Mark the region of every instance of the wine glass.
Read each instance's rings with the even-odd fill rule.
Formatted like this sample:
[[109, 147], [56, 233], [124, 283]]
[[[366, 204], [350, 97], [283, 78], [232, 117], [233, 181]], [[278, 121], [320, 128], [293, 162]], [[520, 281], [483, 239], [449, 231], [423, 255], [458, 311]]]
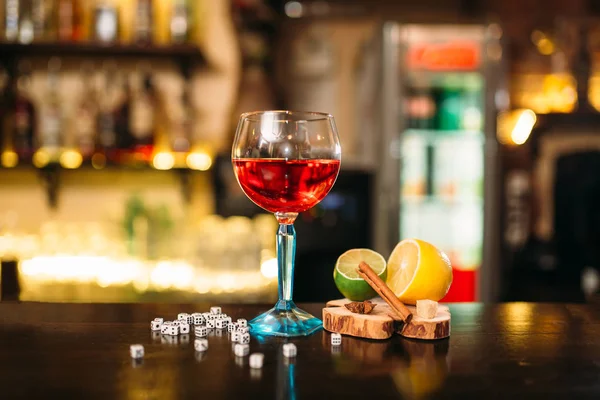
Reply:
[[293, 224], [298, 214], [313, 207], [327, 195], [336, 180], [340, 168], [341, 150], [334, 118], [327, 113], [286, 111], [261, 111], [241, 114], [232, 150], [232, 162], [237, 180], [247, 197], [260, 207], [274, 214], [280, 224], [276, 238], [278, 266], [278, 291], [279, 299], [274, 308], [256, 317], [249, 322], [251, 332], [259, 335], [291, 337], [308, 335], [322, 328], [321, 320], [298, 308], [292, 300], [293, 288], [294, 260], [296, 244], [295, 230]]

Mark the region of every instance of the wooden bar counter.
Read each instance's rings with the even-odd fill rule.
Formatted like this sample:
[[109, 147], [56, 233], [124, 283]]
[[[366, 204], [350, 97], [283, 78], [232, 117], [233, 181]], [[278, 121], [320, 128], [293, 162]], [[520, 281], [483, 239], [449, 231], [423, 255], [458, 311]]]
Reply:
[[[340, 347], [331, 347], [329, 333], [321, 331], [308, 337], [289, 340], [298, 347], [297, 358], [289, 360], [283, 357], [281, 347], [285, 339], [251, 337], [250, 352], [265, 353], [263, 369], [249, 369], [248, 358], [236, 358], [226, 332], [219, 336], [214, 330], [209, 338], [209, 349], [204, 353], [196, 353], [193, 346], [194, 334], [172, 340], [150, 332], [150, 320], [156, 317], [175, 319], [178, 312], [208, 311], [209, 304], [182, 305], [166, 304], [78, 304], [0, 303], [0, 399], [70, 398], [97, 399], [377, 399], [397, 398], [420, 399], [600, 399], [600, 305], [511, 303], [495, 305], [467, 304], [451, 305], [452, 331], [450, 338], [431, 342], [422, 342], [395, 337], [384, 341], [371, 341], [344, 336]], [[236, 318], [251, 318], [269, 306], [221, 305], [224, 312]], [[136, 342], [145, 345], [145, 356], [140, 363], [132, 362], [128, 347]], [[301, 307], [320, 316], [323, 304], [305, 304]]]

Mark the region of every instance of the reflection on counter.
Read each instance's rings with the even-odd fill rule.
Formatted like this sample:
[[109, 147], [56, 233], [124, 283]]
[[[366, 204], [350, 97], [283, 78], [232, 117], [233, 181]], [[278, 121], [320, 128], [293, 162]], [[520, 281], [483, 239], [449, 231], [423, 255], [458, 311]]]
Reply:
[[125, 224], [78, 224], [50, 223], [43, 225], [38, 234], [21, 235], [8, 232], [0, 235], [0, 260], [19, 260], [18, 273], [21, 300], [30, 301], [120, 302], [125, 301], [193, 301], [198, 300], [248, 303], [276, 301], [277, 265], [272, 236], [276, 229], [276, 221], [271, 215], [259, 215], [252, 219], [236, 216], [225, 218], [213, 215], [203, 218], [196, 226], [188, 227], [185, 222], [173, 221], [164, 215], [158, 221], [147, 218], [124, 218]]
[[364, 376], [373, 377], [383, 375], [389, 375], [402, 398], [413, 399], [428, 398], [440, 390], [446, 380], [450, 370], [449, 349], [449, 339], [445, 339], [433, 341], [421, 341], [402, 338], [395, 338], [380, 341], [344, 336], [341, 346], [330, 346], [330, 335], [324, 333], [322, 339], [323, 348], [331, 348], [332, 357], [334, 361], [334, 367], [337, 373], [345, 375], [353, 375], [359, 373]]

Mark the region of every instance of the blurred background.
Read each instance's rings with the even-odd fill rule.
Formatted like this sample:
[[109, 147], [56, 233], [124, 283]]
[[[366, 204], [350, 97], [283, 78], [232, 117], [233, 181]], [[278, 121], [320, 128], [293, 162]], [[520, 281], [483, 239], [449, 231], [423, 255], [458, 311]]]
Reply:
[[600, 235], [600, 3], [593, 0], [422, 0], [417, 2], [376, 0], [285, 1], [279, 0], [0, 0], [0, 290], [2, 300], [89, 302], [183, 301], [273, 302], [276, 298], [275, 219], [252, 204], [241, 192], [231, 170], [230, 149], [239, 113], [256, 110], [289, 109], [330, 112], [335, 116], [343, 148], [342, 169], [334, 189], [317, 207], [299, 216], [295, 300], [323, 301], [339, 297], [331, 276], [337, 256], [350, 248], [371, 247], [387, 257], [400, 238], [416, 237], [431, 241], [448, 253], [454, 267], [454, 283], [444, 301], [594, 301], [599, 285]]

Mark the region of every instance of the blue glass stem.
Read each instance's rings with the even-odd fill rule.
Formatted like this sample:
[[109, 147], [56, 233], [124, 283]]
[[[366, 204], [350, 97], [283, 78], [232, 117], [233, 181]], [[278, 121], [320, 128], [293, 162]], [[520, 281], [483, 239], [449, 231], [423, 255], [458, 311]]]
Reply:
[[276, 213], [276, 217], [280, 225], [277, 234], [278, 282], [278, 300], [275, 307], [259, 315], [249, 322], [252, 333], [257, 337], [268, 336], [278, 336], [285, 337], [306, 336], [322, 328], [321, 320], [298, 308], [292, 300], [296, 241], [295, 231], [293, 223], [298, 213]]
[[290, 310], [293, 306], [292, 298], [293, 294], [293, 288], [294, 268], [296, 244], [296, 234], [293, 224], [280, 223], [277, 235], [277, 241], [278, 277], [278, 294], [279, 300], [275, 307], [277, 310]]

